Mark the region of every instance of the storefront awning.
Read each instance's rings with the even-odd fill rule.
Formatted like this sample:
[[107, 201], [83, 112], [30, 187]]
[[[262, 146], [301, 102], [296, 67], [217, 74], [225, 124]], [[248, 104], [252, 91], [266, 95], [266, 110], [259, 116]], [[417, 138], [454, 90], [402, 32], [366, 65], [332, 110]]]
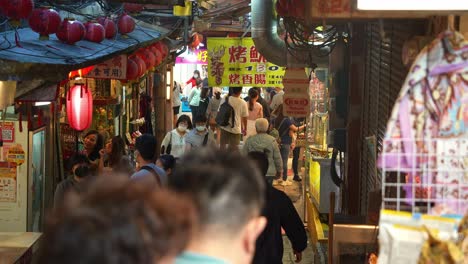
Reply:
[[150, 28], [137, 25], [136, 29], [132, 32], [125, 36], [118, 34], [115, 39], [105, 40], [100, 43], [96, 43], [87, 41], [80, 41], [72, 45], [65, 44], [57, 39], [55, 35], [51, 35], [49, 40], [39, 40], [38, 35], [29, 28], [18, 29], [17, 37], [15, 37], [15, 31], [4, 32], [0, 33], [0, 80], [21, 80], [23, 81], [40, 79], [45, 80], [58, 81], [66, 78], [69, 71], [96, 64], [123, 53], [130, 53], [135, 50], [158, 40], [162, 37], [161, 32]]

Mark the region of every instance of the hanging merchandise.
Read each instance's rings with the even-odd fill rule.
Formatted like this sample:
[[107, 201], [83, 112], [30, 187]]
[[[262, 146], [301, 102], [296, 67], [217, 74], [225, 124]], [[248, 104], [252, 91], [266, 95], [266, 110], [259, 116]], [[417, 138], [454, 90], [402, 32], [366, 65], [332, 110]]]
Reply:
[[91, 92], [86, 85], [82, 84], [75, 84], [68, 92], [67, 97], [66, 106], [68, 122], [70, 127], [78, 131], [83, 131], [89, 128], [92, 122], [93, 104], [93, 98]]
[[7, 17], [13, 21], [11, 21], [15, 26], [19, 26], [19, 20], [23, 19], [27, 19], [31, 13], [34, 7], [34, 3], [33, 0], [4, 0], [0, 1], [0, 13], [2, 13]]
[[132, 32], [135, 28], [135, 22], [133, 18], [125, 13], [119, 18], [118, 22], [118, 26], [119, 32], [120, 33], [123, 35], [125, 35]]
[[103, 41], [105, 37], [105, 31], [104, 27], [100, 24], [95, 22], [88, 22], [84, 24], [86, 29], [85, 39], [92, 42], [99, 43]]
[[84, 39], [86, 31], [85, 26], [79, 21], [75, 20], [71, 18], [67, 18], [62, 21], [62, 22], [56, 34], [57, 38], [63, 42], [64, 42], [71, 45], [75, 43]]
[[40, 34], [40, 40], [48, 40], [50, 34], [56, 34], [61, 24], [61, 18], [58, 12], [53, 9], [42, 7], [33, 10], [31, 15], [29, 19], [29, 25], [32, 30]]
[[98, 23], [102, 25], [104, 27], [105, 31], [105, 38], [109, 39], [114, 38], [117, 32], [117, 28], [115, 22], [109, 18], [105, 17], [102, 17], [98, 18]]
[[[384, 195], [383, 204], [384, 209], [392, 207], [402, 211], [406, 208], [414, 212], [420, 211], [438, 215], [449, 213], [464, 214], [468, 209], [468, 174], [466, 169], [468, 165], [468, 129], [468, 44], [460, 33], [446, 31], [422, 50], [409, 72], [392, 112], [388, 125], [379, 162], [384, 175], [388, 172], [397, 172], [397, 176], [391, 181], [384, 176], [382, 186]], [[404, 190], [391, 191], [400, 188]]]

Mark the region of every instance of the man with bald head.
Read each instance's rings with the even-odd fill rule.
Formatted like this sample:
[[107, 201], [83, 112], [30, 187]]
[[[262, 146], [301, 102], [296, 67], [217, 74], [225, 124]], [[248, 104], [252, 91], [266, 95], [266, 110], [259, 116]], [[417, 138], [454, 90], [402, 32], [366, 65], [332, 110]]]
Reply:
[[248, 138], [244, 144], [242, 149], [242, 153], [246, 155], [251, 152], [261, 152], [266, 154], [268, 158], [269, 164], [268, 170], [266, 175], [267, 181], [271, 184], [275, 178], [280, 178], [283, 169], [282, 164], [282, 160], [279, 149], [278, 144], [275, 138], [267, 134], [269, 124], [267, 119], [263, 118], [256, 119], [255, 125], [257, 134]]

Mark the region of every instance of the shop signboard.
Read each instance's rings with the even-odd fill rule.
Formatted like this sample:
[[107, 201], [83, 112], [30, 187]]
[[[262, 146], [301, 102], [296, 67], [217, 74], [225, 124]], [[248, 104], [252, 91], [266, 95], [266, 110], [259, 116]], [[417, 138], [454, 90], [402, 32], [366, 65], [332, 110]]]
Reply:
[[207, 52], [208, 56], [208, 80], [210, 86], [245, 86], [268, 87], [282, 87], [282, 79], [284, 75], [285, 68], [268, 62], [257, 50], [252, 39], [253, 38], [207, 38], [207, 44], [208, 48]]
[[309, 115], [310, 109], [310, 99], [307, 94], [291, 94], [285, 93], [284, 96], [284, 102], [283, 113], [285, 116], [294, 117], [306, 117]]
[[3, 142], [8, 143], [14, 142], [15, 139], [14, 134], [15, 136], [14, 126], [14, 122], [1, 122], [0, 125], [2, 136], [2, 138]]
[[283, 78], [283, 84], [285, 93], [292, 94], [298, 94], [307, 96], [308, 93], [309, 81], [304, 68], [287, 68], [285, 72], [285, 74]]
[[192, 64], [203, 65], [208, 64], [208, 59], [207, 50], [205, 49], [197, 49], [199, 50], [192, 51], [188, 51], [187, 55], [183, 57], [179, 55], [176, 59], [176, 64]]
[[94, 69], [85, 76], [89, 78], [102, 79], [111, 79], [126, 80], [127, 55], [119, 55], [102, 63], [95, 65]]

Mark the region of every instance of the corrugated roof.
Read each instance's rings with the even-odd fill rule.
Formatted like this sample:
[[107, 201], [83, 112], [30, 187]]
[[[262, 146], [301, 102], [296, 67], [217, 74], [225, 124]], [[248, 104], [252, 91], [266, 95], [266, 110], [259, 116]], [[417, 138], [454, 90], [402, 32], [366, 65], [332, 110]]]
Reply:
[[29, 70], [31, 75], [41, 72], [46, 73], [46, 69], [32, 69], [38, 66], [59, 69], [63, 69], [67, 71], [93, 65], [119, 54], [125, 53], [129, 53], [143, 46], [149, 45], [162, 37], [160, 32], [150, 28], [137, 25], [136, 29], [132, 32], [125, 36], [118, 34], [115, 39], [108, 40], [106, 39], [100, 43], [96, 43], [83, 40], [78, 42], [73, 45], [66, 44], [58, 40], [55, 35], [51, 35], [49, 40], [38, 40], [39, 35], [28, 28], [18, 29], [18, 41], [19, 45], [16, 45], [15, 36], [15, 31], [10, 31], [0, 33], [0, 80], [5, 79], [30, 79], [35, 79], [34, 76], [27, 76]]

